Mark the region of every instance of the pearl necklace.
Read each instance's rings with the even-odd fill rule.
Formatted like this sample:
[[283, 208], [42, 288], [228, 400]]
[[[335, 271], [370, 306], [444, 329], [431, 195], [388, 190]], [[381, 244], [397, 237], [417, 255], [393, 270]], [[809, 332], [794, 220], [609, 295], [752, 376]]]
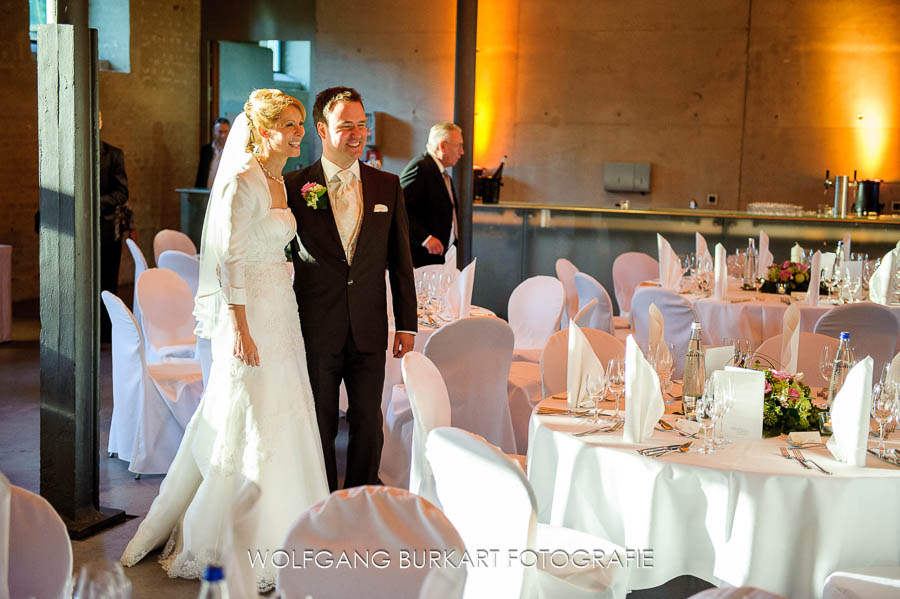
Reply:
[[271, 174], [266, 168], [258, 157], [254, 156], [258, 164], [266, 176], [274, 181], [278, 183], [282, 183], [283, 185], [284, 180], [284, 176], [277, 177]]

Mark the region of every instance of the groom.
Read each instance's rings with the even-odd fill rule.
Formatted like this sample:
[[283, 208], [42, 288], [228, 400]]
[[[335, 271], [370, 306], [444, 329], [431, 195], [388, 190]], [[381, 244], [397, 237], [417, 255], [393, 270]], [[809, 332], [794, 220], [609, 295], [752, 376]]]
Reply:
[[[344, 380], [348, 394], [349, 441], [344, 488], [376, 483], [383, 441], [381, 402], [388, 337], [385, 268], [389, 271], [396, 331], [393, 342], [393, 356], [397, 359], [413, 349], [417, 320], [413, 270], [408, 239], [408, 222], [398, 177], [372, 168], [359, 162], [367, 139], [366, 118], [360, 94], [352, 88], [334, 87], [317, 94], [313, 110], [314, 122], [323, 147], [322, 158], [309, 167], [285, 175], [288, 203], [298, 223], [298, 238], [290, 243], [295, 270], [294, 289], [297, 299], [330, 491], [337, 490], [335, 444], [338, 428], [340, 382]], [[321, 197], [301, 191], [308, 184], [321, 184]]]

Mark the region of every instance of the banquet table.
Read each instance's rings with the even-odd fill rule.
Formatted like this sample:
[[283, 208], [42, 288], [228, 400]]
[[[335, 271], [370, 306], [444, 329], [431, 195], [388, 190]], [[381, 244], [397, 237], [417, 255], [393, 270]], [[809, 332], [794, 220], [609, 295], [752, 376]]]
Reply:
[[[818, 319], [835, 305], [822, 296], [816, 306], [807, 305], [804, 301], [792, 300], [790, 296], [766, 293], [760, 293], [761, 301], [755, 299], [755, 292], [742, 290], [731, 281], [726, 299], [720, 300], [695, 294], [684, 295], [693, 305], [700, 319], [703, 329], [703, 344], [715, 346], [725, 345], [725, 340], [729, 338], [743, 338], [749, 340], [753, 349], [757, 348], [764, 340], [782, 333], [784, 313], [792, 302], [798, 306], [800, 313], [800, 332], [813, 332]], [[888, 306], [900, 322], [900, 306]]]
[[[531, 417], [527, 474], [537, 498], [539, 522], [568, 527], [605, 538], [627, 549], [652, 549], [652, 567], [633, 568], [628, 589], [643, 589], [657, 586], [686, 573], [719, 585], [754, 586], [788, 597], [820, 597], [826, 576], [837, 569], [900, 564], [900, 470], [868, 455], [865, 469], [838, 463], [824, 447], [803, 449], [804, 454], [834, 474], [830, 476], [803, 468], [797, 461], [782, 458], [779, 448], [787, 445], [786, 437], [733, 443], [719, 448], [715, 454], [676, 453], [655, 459], [637, 454], [637, 448], [685, 442], [685, 438], [674, 432], [655, 431], [648, 443], [633, 445], [623, 442], [622, 431], [574, 438], [572, 433], [592, 428], [589, 421], [568, 416], [541, 416], [535, 411]], [[565, 399], [547, 398], [537, 406], [565, 407]]]

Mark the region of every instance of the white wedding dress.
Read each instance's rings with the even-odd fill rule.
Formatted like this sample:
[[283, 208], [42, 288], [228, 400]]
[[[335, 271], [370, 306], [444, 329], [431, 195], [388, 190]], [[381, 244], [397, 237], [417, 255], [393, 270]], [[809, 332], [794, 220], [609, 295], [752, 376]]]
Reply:
[[[257, 521], [252, 539], [241, 539], [239, 559], [247, 559], [245, 551], [277, 551], [291, 525], [304, 510], [329, 495], [296, 301], [284, 248], [296, 233], [296, 222], [289, 209], [269, 209], [263, 217], [249, 224], [243, 261], [247, 317], [250, 333], [259, 350], [260, 367], [247, 367], [233, 357], [233, 335], [229, 318], [222, 314], [212, 335], [213, 362], [205, 395], [187, 428], [180, 447], [147, 516], [120, 558], [124, 566], [134, 565], [152, 550], [166, 543], [159, 560], [170, 577], [199, 578], [208, 563], [223, 563], [222, 529], [244, 480], [251, 480], [260, 487]], [[266, 568], [254, 567], [260, 592], [274, 587], [276, 569], [269, 564]], [[243, 176], [262, 175], [253, 171]]]

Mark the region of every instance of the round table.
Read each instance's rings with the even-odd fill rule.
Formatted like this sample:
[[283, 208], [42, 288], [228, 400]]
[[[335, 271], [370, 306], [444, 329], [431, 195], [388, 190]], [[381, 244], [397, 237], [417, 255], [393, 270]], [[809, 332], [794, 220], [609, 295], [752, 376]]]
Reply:
[[[683, 442], [684, 438], [673, 432], [655, 432], [647, 445], [624, 444], [621, 432], [574, 438], [571, 433], [591, 428], [589, 421], [565, 416], [539, 416], [535, 410], [531, 417], [527, 473], [537, 499], [539, 521], [595, 534], [628, 549], [653, 549], [653, 567], [632, 570], [629, 589], [656, 587], [680, 575], [691, 574], [717, 585], [754, 586], [789, 597], [819, 597], [826, 577], [837, 569], [900, 564], [900, 470], [868, 455], [867, 468], [851, 467], [836, 461], [824, 447], [802, 450], [834, 475], [827, 476], [782, 457], [778, 448], [786, 445], [785, 437], [727, 445], [711, 456], [689, 453], [650, 458], [636, 453], [637, 448]], [[565, 400], [545, 399], [538, 406], [565, 407]], [[876, 509], [875, 500], [890, 509]]]

